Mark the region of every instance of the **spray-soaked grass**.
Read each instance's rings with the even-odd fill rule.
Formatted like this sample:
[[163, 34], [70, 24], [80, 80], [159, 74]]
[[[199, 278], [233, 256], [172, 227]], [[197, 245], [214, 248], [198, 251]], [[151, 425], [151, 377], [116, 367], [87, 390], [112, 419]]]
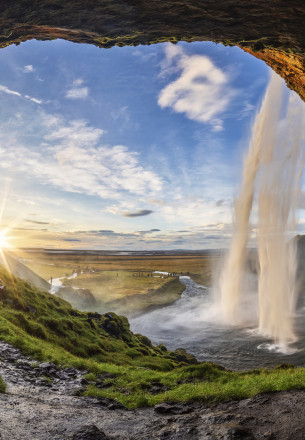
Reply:
[[[94, 396], [112, 397], [119, 401], [129, 408], [141, 406], [152, 406], [162, 402], [191, 402], [196, 401], [213, 404], [232, 399], [238, 400], [251, 397], [261, 392], [270, 392], [305, 388], [305, 368], [299, 368], [262, 370], [246, 373], [248, 374], [230, 372], [221, 369], [216, 365], [207, 363], [196, 366], [179, 368], [167, 373], [161, 372], [142, 372], [140, 380], [137, 370], [127, 376], [119, 376], [114, 386], [105, 390], [101, 390], [93, 386], [89, 387], [85, 395]], [[149, 383], [158, 381], [169, 389], [165, 392], [154, 395], [149, 393]]]
[[[27, 355], [31, 355], [39, 361], [51, 361], [58, 365], [75, 367], [86, 370], [89, 383], [85, 395], [109, 397], [116, 399], [129, 408], [144, 406], [151, 406], [164, 401], [169, 402], [199, 401], [212, 403], [230, 399], [241, 399], [265, 391], [273, 391], [305, 388], [305, 369], [284, 367], [271, 370], [264, 369], [246, 372], [230, 372], [217, 365], [209, 363], [197, 364], [195, 359], [182, 351], [170, 352], [162, 345], [154, 347], [146, 336], [132, 334], [127, 319], [114, 314], [106, 315], [90, 315], [74, 310], [69, 303], [47, 293], [41, 292], [20, 280], [13, 279], [0, 267], [0, 276], [5, 282], [7, 286], [6, 292], [2, 292], [0, 299], [0, 338], [21, 349]], [[109, 388], [99, 389], [96, 385], [101, 381], [109, 383]], [[5, 385], [0, 382], [0, 390], [5, 391]]]

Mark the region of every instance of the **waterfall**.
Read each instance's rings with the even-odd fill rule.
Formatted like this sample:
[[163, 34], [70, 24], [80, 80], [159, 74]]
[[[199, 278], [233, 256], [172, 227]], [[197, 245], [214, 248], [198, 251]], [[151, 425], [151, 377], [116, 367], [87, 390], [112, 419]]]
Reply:
[[273, 73], [260, 110], [255, 119], [248, 154], [245, 158], [240, 192], [234, 203], [233, 233], [230, 248], [225, 260], [219, 279], [220, 307], [223, 320], [231, 324], [241, 323], [243, 312], [242, 305], [244, 293], [245, 262], [250, 228], [250, 216], [255, 199], [258, 203], [257, 226], [257, 241], [259, 266], [258, 281], [258, 326], [261, 333], [273, 339], [277, 344], [285, 346], [294, 340], [293, 316], [296, 304], [296, 253], [294, 241], [289, 238], [289, 233], [295, 230], [295, 214], [300, 190], [303, 165], [302, 154], [302, 135], [304, 116], [304, 105], [293, 93], [287, 98], [282, 80]]

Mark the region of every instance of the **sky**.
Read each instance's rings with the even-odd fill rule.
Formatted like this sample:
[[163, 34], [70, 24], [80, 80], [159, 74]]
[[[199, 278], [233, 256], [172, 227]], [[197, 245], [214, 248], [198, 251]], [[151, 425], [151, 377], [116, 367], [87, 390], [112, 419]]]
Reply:
[[248, 146], [253, 120], [263, 98], [270, 76], [270, 69], [261, 61], [235, 47], [227, 47], [210, 42], [169, 44], [105, 49], [58, 40], [43, 42], [33, 40], [0, 50], [0, 174], [1, 226], [7, 232], [8, 242], [17, 247], [148, 250], [153, 249], [209, 249], [226, 247], [231, 236], [232, 204], [241, 178], [243, 157]]

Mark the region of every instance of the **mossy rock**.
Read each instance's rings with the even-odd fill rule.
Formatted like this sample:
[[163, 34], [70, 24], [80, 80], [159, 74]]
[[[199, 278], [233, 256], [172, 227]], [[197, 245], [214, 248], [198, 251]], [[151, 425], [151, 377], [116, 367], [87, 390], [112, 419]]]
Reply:
[[109, 312], [101, 316], [100, 321], [100, 327], [104, 329], [108, 333], [113, 336], [124, 339], [126, 341], [130, 341], [132, 338], [132, 333], [130, 329], [129, 323], [126, 317], [117, 315], [113, 312]]
[[186, 350], [182, 348], [178, 348], [172, 353], [170, 355], [171, 358], [178, 361], [179, 362], [187, 364], [194, 364], [194, 365], [198, 364], [196, 357], [186, 352]]

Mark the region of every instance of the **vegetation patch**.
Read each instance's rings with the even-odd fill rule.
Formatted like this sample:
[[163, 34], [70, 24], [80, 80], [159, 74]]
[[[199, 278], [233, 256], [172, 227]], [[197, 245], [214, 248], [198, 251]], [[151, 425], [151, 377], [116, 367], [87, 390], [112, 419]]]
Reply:
[[[26, 355], [30, 355], [39, 361], [50, 361], [61, 367], [71, 366], [87, 371], [85, 378], [87, 383], [83, 391], [83, 395], [115, 399], [128, 408], [150, 406], [163, 402], [177, 402], [196, 401], [214, 403], [222, 400], [247, 398], [263, 391], [275, 391], [305, 388], [305, 369], [285, 365], [271, 370], [263, 369], [244, 372], [231, 372], [218, 365], [211, 363], [198, 363], [194, 357], [181, 349], [171, 352], [164, 345], [154, 346], [146, 336], [131, 333], [127, 319], [112, 312], [102, 314], [76, 311], [69, 303], [48, 293], [39, 291], [23, 281], [11, 277], [4, 269], [0, 268], [0, 277], [6, 283], [6, 289], [0, 293], [0, 338], [5, 341], [21, 349]], [[1, 380], [0, 385], [1, 392], [5, 392], [5, 384]]]

